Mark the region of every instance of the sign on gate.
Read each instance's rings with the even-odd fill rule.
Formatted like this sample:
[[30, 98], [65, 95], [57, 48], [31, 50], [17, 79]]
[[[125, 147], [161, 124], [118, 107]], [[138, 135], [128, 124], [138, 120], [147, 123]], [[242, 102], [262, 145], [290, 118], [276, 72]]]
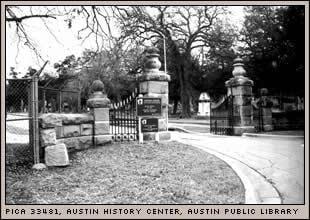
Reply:
[[158, 132], [158, 118], [142, 118], [141, 121], [141, 131], [144, 132]]
[[140, 116], [157, 116], [161, 115], [161, 98], [137, 98], [137, 115]]

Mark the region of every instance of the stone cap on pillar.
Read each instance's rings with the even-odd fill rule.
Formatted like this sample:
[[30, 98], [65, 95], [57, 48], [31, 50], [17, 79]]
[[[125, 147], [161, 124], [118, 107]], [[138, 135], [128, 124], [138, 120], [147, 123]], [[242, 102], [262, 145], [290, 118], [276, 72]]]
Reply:
[[234, 63], [233, 66], [234, 68], [232, 72], [233, 78], [225, 82], [226, 87], [232, 87], [241, 85], [248, 86], [252, 86], [254, 85], [253, 81], [246, 77], [246, 71], [244, 68], [244, 64], [242, 58], [238, 57], [232, 62]]
[[144, 68], [143, 72], [138, 78], [138, 79], [140, 82], [147, 81], [170, 81], [170, 75], [169, 75], [164, 72], [159, 70], [161, 66], [161, 63], [159, 59], [159, 49], [158, 49], [155, 47], [149, 47], [143, 52], [145, 53], [144, 64]]
[[91, 108], [105, 108], [109, 107], [110, 103], [110, 100], [108, 99], [104, 89], [104, 85], [101, 80], [95, 80], [92, 84], [90, 90], [92, 94], [91, 93], [90, 99], [87, 100], [87, 106]]

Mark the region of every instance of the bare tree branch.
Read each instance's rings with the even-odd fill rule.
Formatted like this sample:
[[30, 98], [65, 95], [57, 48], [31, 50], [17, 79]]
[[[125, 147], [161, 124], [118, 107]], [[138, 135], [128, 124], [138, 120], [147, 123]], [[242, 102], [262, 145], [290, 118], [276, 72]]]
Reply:
[[21, 23], [23, 20], [31, 18], [51, 18], [56, 19], [56, 17], [49, 15], [27, 15], [29, 16], [15, 17], [6, 17], [6, 21], [11, 22], [16, 22]]

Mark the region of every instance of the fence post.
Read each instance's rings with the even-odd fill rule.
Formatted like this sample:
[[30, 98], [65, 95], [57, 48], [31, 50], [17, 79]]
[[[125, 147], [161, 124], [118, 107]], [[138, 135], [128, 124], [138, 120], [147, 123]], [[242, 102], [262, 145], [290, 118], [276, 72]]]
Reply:
[[31, 110], [32, 118], [32, 136], [34, 159], [34, 164], [36, 164], [40, 163], [40, 159], [39, 142], [39, 134], [38, 115], [38, 77], [39, 76], [35, 75], [32, 77], [31, 84], [31, 98], [32, 106]]
[[32, 79], [28, 81], [28, 115], [29, 119], [30, 119], [28, 123], [29, 131], [29, 146], [34, 146], [33, 135], [33, 103], [33, 79]]
[[45, 107], [46, 99], [46, 90], [45, 89], [41, 90], [43, 91], [43, 100], [42, 113], [45, 113], [46, 111], [46, 105]]

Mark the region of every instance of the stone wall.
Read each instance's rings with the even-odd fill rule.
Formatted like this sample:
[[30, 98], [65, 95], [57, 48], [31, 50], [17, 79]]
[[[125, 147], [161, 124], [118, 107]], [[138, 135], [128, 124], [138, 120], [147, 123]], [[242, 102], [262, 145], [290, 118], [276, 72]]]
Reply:
[[69, 164], [68, 156], [68, 152], [83, 150], [94, 146], [95, 141], [97, 145], [103, 145], [111, 142], [111, 139], [104, 135], [100, 136], [94, 136], [94, 117], [91, 113], [77, 114], [71, 114], [51, 113], [41, 115], [39, 119], [40, 133], [40, 147], [42, 150], [44, 156], [44, 160], [47, 166], [64, 166]]

